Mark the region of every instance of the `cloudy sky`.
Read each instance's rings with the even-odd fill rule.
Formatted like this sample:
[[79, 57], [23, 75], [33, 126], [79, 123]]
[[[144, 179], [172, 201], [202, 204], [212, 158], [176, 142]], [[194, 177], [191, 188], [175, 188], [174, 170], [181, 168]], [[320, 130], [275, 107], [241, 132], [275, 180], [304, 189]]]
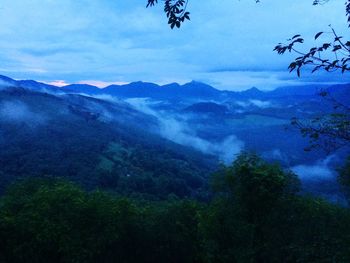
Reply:
[[0, 4], [0, 73], [17, 79], [34, 79], [47, 82], [63, 83], [89, 83], [101, 86], [111, 83], [124, 83], [141, 80], [160, 83], [178, 82], [182, 83], [192, 80], [202, 81], [221, 89], [240, 90], [255, 86], [261, 89], [269, 89], [278, 86], [315, 82], [350, 82], [350, 77], [339, 74], [304, 74], [300, 80], [293, 74], [289, 74], [286, 68], [293, 57], [286, 55], [281, 57], [272, 51], [276, 44], [300, 32], [307, 39], [305, 47], [310, 47], [315, 43], [311, 40], [316, 32], [327, 30], [329, 24], [344, 35], [350, 37], [346, 24], [344, 0], [333, 0], [322, 6], [312, 6], [312, 0], [262, 0], [260, 4], [255, 4], [253, 0], [191, 0], [188, 7], [191, 14], [191, 21], [185, 23], [180, 30], [169, 30], [161, 5], [151, 9], [144, 8], [147, 0], [4, 0]]

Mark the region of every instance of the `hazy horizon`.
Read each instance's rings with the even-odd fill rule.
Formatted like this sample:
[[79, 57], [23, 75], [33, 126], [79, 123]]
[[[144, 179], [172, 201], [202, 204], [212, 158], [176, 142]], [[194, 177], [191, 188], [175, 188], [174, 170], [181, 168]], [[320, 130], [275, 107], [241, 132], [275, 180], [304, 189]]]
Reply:
[[116, 82], [94, 81], [83, 81], [68, 83], [61, 81], [44, 81], [32, 79], [17, 79], [9, 76], [1, 75], [0, 76], [8, 77], [16, 81], [33, 81], [54, 86], [61, 88], [66, 87], [72, 85], [85, 85], [92, 86], [98, 88], [102, 90], [111, 86], [121, 86], [139, 82], [155, 84], [161, 87], [172, 84], [177, 84], [181, 86], [194, 82], [200, 83], [208, 85], [217, 90], [224, 91], [229, 91], [238, 92], [245, 91], [256, 88], [261, 91], [266, 91], [264, 92], [272, 91], [279, 88], [289, 87], [306, 86], [320, 85], [321, 86], [330, 86], [340, 84], [349, 84], [350, 82], [304, 82], [292, 83], [288, 85], [287, 83], [283, 85], [268, 88], [253, 86], [248, 86], [242, 89], [238, 89], [233, 86], [232, 89], [228, 89], [217, 87], [208, 83], [202, 82], [204, 81], [191, 80], [187, 82], [183, 82], [159, 83], [139, 80], [135, 81], [127, 82]]

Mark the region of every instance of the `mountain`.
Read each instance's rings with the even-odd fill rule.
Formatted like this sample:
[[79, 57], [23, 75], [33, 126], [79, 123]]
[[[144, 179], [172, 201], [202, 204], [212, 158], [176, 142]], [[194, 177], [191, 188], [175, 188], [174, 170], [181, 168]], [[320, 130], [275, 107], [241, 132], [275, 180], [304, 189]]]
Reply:
[[176, 83], [160, 86], [156, 84], [144, 82], [139, 81], [124, 85], [113, 85], [106, 87], [103, 91], [104, 93], [119, 97], [128, 98], [142, 98], [147, 97], [155, 99], [165, 100], [170, 100], [183, 98], [192, 99], [214, 99], [220, 97], [221, 92], [208, 85], [198, 82], [193, 81], [184, 85], [180, 85]]
[[17, 86], [17, 81], [14, 80], [8, 77], [0, 75], [0, 86]]
[[158, 91], [160, 87], [156, 84], [144, 82], [138, 81], [140, 82], [134, 82], [124, 85], [112, 85], [107, 87], [103, 89], [103, 92], [107, 94], [119, 97], [130, 98], [138, 98], [149, 97], [153, 97], [157, 96]]
[[104, 93], [97, 87], [92, 85], [84, 84], [72, 84], [62, 87], [62, 89], [63, 89], [67, 92], [83, 93], [92, 95]]
[[[307, 121], [318, 114], [323, 114], [334, 110], [332, 102], [314, 94], [317, 89], [326, 88], [334, 95], [347, 103], [350, 93], [349, 84], [327, 86], [283, 87], [267, 93], [254, 88], [241, 92], [221, 91], [200, 82], [192, 82], [182, 85], [173, 83], [161, 86], [153, 83], [137, 82], [124, 85], [113, 85], [103, 89], [88, 85], [74, 84], [61, 88], [34, 81], [17, 81], [0, 75], [0, 153], [0, 191], [17, 178], [32, 176], [50, 176], [67, 178], [82, 185], [88, 189], [101, 188], [128, 194], [139, 194], [154, 198], [165, 198], [170, 194], [189, 197], [202, 197], [208, 184], [208, 178], [219, 162], [229, 163], [242, 150], [257, 152], [266, 159], [280, 162], [287, 168], [299, 167], [298, 171], [304, 171], [303, 178], [309, 175], [316, 176], [312, 169], [317, 169], [318, 173], [330, 170], [342, 163], [347, 151], [338, 151], [332, 159], [324, 164], [328, 157], [323, 151], [314, 151], [306, 154], [303, 150], [308, 144], [308, 140], [299, 135], [299, 131], [291, 128], [290, 123], [291, 118], [296, 117]], [[335, 184], [334, 179], [330, 180], [320, 174], [317, 178], [323, 187], [328, 184]], [[316, 183], [312, 183], [314, 187], [308, 186], [313, 192], [322, 193], [325, 189], [314, 189]]]
[[241, 92], [238, 92], [237, 96], [238, 95], [242, 98], [258, 98], [265, 97], [263, 96], [267, 94], [266, 93], [262, 91], [255, 87], [253, 87], [249, 89]]
[[267, 94], [271, 97], [308, 97], [312, 97], [320, 93], [320, 91], [329, 89], [333, 85], [329, 85], [325, 84], [327, 85], [309, 85], [291, 86], [281, 87], [270, 92]]
[[32, 80], [19, 80], [17, 81], [5, 76], [0, 75], [0, 86], [7, 87], [19, 87], [24, 88], [30, 90], [43, 92], [50, 93], [58, 93], [62, 92], [61, 88], [57, 87], [56, 86], [43, 83]]
[[199, 197], [207, 186], [207, 179], [209, 175], [216, 167], [216, 158], [170, 141], [157, 134], [158, 120], [154, 117], [138, 111], [127, 103], [117, 100], [113, 102], [76, 94], [50, 94], [19, 87], [14, 87], [10, 89], [0, 90], [0, 159], [0, 190], [2, 191], [15, 180], [31, 176], [38, 177], [44, 176], [66, 178], [83, 186], [87, 189], [100, 188], [127, 194], [139, 194], [156, 198], [166, 198], [170, 193], [183, 197]]
[[17, 81], [17, 85], [23, 88], [24, 88], [36, 91], [46, 92], [51, 93], [49, 92], [57, 93], [62, 92], [60, 88], [52, 85], [46, 84], [39, 82], [31, 80], [19, 80], [21, 81]]
[[198, 96], [201, 99], [205, 98], [208, 99], [213, 99], [219, 97], [222, 93], [218, 90], [209, 85], [200, 82], [192, 81], [192, 82], [185, 84], [182, 86], [182, 90], [179, 92], [183, 91], [185, 96], [189, 96], [194, 97]]
[[203, 114], [216, 114], [221, 115], [225, 114], [229, 112], [228, 108], [224, 105], [219, 104], [211, 102], [199, 102], [201, 103], [196, 103], [191, 105], [191, 106], [185, 108], [184, 110], [185, 112], [189, 112]]
[[149, 98], [157, 100], [188, 100], [200, 102], [202, 100], [222, 101], [254, 99], [261, 100], [278, 100], [289, 99], [294, 100], [310, 98], [315, 98], [320, 91], [329, 90], [333, 94], [338, 94], [338, 97], [344, 97], [350, 94], [349, 87], [350, 84], [332, 85], [327, 84], [323, 85], [312, 85], [290, 86], [281, 87], [271, 91], [262, 91], [255, 87], [241, 92], [227, 91], [218, 90], [207, 84], [195, 81], [190, 82], [183, 85], [176, 83], [172, 83], [161, 86], [153, 83], [139, 81], [123, 85], [112, 85], [101, 89], [95, 86], [86, 84], [74, 84], [68, 85], [62, 88], [31, 80], [21, 80], [17, 81], [7, 77], [0, 75], [0, 86], [15, 86], [25, 88], [30, 90], [51, 93], [80, 93], [92, 95], [105, 94], [125, 99], [128, 98]]

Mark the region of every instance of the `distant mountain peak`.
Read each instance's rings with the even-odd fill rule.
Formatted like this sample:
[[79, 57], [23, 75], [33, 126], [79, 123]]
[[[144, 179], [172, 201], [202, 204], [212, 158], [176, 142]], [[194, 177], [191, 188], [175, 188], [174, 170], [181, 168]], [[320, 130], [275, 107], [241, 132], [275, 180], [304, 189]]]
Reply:
[[255, 86], [245, 91], [246, 92], [257, 92], [261, 93], [262, 91], [256, 87]]
[[142, 81], [139, 80], [139, 81], [130, 82], [130, 83], [124, 85], [129, 85], [140, 84], [144, 84], [147, 82]]
[[94, 87], [98, 88], [99, 87], [89, 84], [70, 84], [62, 87]]
[[207, 84], [199, 81], [193, 80], [190, 82], [186, 84], [198, 85], [211, 86]]
[[192, 80], [192, 81], [183, 85], [183, 87], [192, 88], [202, 88], [200, 89], [204, 88], [213, 90], [217, 90], [215, 88], [208, 84], [201, 82]]
[[163, 88], [178, 88], [182, 86], [178, 83], [176, 82], [175, 82], [167, 84], [160, 86]]
[[239, 92], [241, 95], [246, 96], [252, 97], [259, 96], [263, 94], [264, 94], [264, 92], [255, 87], [254, 87], [250, 88], [250, 89]]
[[121, 87], [139, 87], [137, 88], [143, 87], [141, 88], [146, 87], [159, 87], [159, 85], [151, 82], [137, 81], [136, 82], [132, 82], [127, 84], [121, 85]]
[[86, 93], [91, 94], [95, 94], [102, 93], [102, 89], [99, 89], [98, 87], [88, 84], [72, 84], [62, 87], [62, 89], [63, 89], [70, 92]]

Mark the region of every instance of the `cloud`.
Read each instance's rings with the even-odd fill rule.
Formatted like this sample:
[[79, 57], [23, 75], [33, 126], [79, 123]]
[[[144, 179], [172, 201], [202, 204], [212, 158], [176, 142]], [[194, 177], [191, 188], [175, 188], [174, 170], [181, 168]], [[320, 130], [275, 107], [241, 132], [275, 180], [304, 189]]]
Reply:
[[218, 142], [213, 142], [200, 138], [190, 126], [187, 121], [183, 116], [178, 116], [172, 115], [168, 112], [156, 111], [152, 107], [160, 102], [150, 100], [146, 98], [135, 98], [126, 100], [126, 101], [138, 110], [149, 115], [156, 117], [159, 123], [159, 134], [165, 138], [179, 144], [192, 147], [204, 153], [217, 156], [220, 160], [226, 163], [230, 163], [234, 159], [237, 154], [241, 152], [245, 144], [233, 135], [229, 136]]
[[269, 101], [264, 101], [253, 99], [249, 100], [250, 103], [260, 108], [267, 108], [272, 107], [272, 103]]
[[286, 164], [290, 163], [289, 162], [289, 159], [287, 154], [283, 153], [280, 149], [274, 149], [272, 150], [263, 152], [262, 155], [263, 157], [268, 159], [277, 160], [282, 162]]
[[335, 176], [335, 170], [330, 167], [330, 163], [334, 157], [335, 156], [330, 156], [325, 159], [317, 161], [315, 164], [307, 165], [298, 165], [291, 168], [293, 172], [297, 174], [302, 181], [313, 181], [330, 180], [334, 180]]
[[50, 82], [40, 81], [41, 82], [51, 85], [61, 87], [69, 85], [69, 83], [66, 83], [65, 80], [55, 80]]
[[270, 101], [264, 101], [255, 99], [251, 99], [247, 101], [234, 101], [236, 102], [234, 103], [243, 108], [246, 108], [251, 106], [255, 106], [261, 108], [266, 108], [275, 107], [275, 105]]
[[54, 47], [28, 48], [24, 48], [20, 49], [20, 52], [33, 56], [41, 57], [50, 56], [62, 53], [75, 53], [80, 51], [80, 50], [76, 48], [64, 47], [56, 47], [52, 46]]

